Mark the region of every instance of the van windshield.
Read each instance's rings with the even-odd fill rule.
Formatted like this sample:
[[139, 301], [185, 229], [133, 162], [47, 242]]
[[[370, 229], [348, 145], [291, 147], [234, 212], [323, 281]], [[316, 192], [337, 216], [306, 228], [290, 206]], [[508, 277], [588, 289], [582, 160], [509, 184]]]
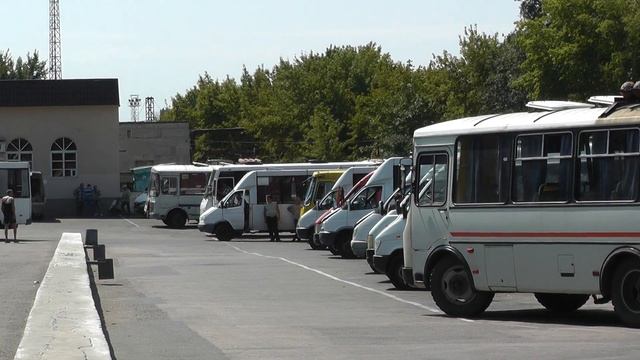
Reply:
[[313, 202], [314, 198], [315, 191], [318, 183], [318, 181], [317, 177], [311, 177], [305, 194], [304, 201], [304, 205], [307, 206], [311, 204]]

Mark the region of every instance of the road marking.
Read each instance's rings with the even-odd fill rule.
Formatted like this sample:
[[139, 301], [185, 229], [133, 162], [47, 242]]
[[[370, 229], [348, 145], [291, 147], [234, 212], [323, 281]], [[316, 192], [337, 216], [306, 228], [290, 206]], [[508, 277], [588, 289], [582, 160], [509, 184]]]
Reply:
[[138, 228], [139, 228], [141, 227], [137, 224], [123, 217], [121, 217], [123, 220], [133, 225]]
[[[290, 260], [282, 257], [266, 255], [254, 252], [250, 252], [229, 244], [224, 244], [239, 252], [250, 255], [271, 259], [281, 260], [282, 261], [316, 273], [336, 281], [346, 284], [381, 295], [402, 303], [411, 305], [433, 313], [442, 314], [440, 310], [415, 302], [406, 300], [391, 294], [375, 289], [364, 286], [357, 283], [339, 278], [335, 276], [299, 263]], [[473, 320], [465, 319], [459, 319], [468, 322], [474, 322]]]

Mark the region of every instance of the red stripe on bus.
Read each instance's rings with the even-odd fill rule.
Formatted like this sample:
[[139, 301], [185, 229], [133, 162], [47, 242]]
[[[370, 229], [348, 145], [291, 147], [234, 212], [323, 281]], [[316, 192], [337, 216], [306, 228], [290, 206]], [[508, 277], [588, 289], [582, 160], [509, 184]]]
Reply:
[[479, 237], [486, 238], [484, 237], [505, 238], [579, 238], [583, 237], [602, 238], [629, 238], [640, 237], [640, 232], [451, 232], [451, 237]]

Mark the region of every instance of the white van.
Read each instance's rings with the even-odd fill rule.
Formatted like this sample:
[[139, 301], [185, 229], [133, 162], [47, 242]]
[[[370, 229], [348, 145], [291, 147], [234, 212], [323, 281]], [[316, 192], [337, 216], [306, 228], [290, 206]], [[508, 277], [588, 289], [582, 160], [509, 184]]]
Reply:
[[218, 206], [206, 210], [200, 217], [198, 228], [203, 232], [215, 234], [220, 241], [228, 241], [249, 231], [266, 231], [267, 227], [264, 216], [265, 197], [270, 194], [278, 204], [280, 215], [278, 226], [280, 232], [295, 232], [294, 215], [287, 209], [298, 199], [301, 203], [303, 192], [303, 184], [306, 180], [315, 170], [259, 170], [249, 172], [239, 181], [231, 192], [219, 202]]
[[398, 193], [401, 197], [400, 189], [398, 188], [388, 197], [382, 205], [377, 207], [371, 212], [363, 217], [355, 223], [351, 243], [351, 249], [356, 258], [366, 258], [367, 242], [369, 231], [392, 210], [395, 214]]
[[200, 207], [200, 214], [202, 214], [208, 209], [217, 205], [220, 200], [225, 197], [248, 172], [259, 170], [311, 170], [310, 174], [318, 170], [329, 170], [346, 169], [355, 166], [371, 166], [375, 164], [380, 164], [373, 161], [365, 160], [367, 161], [345, 162], [335, 162], [317, 163], [313, 162], [303, 163], [260, 164], [235, 164], [213, 165], [211, 167], [212, 171], [204, 195], [201, 200]]
[[147, 213], [149, 218], [160, 219], [171, 228], [181, 228], [190, 220], [197, 220], [199, 215], [199, 206], [209, 177], [211, 173], [211, 166], [181, 165], [155, 165], [151, 169], [147, 203]]
[[[29, 162], [15, 162], [13, 161], [5, 162], [0, 162], [0, 193], [0, 197], [5, 196], [8, 189], [12, 189], [15, 203], [16, 224], [31, 224], [32, 220], [32, 208], [31, 185], [30, 169]], [[4, 225], [4, 216], [3, 223]]]
[[333, 253], [337, 253], [346, 258], [352, 258], [354, 255], [351, 249], [351, 242], [353, 231], [353, 227], [358, 220], [373, 210], [378, 205], [381, 200], [389, 197], [393, 192], [397, 188], [401, 185], [401, 180], [403, 176], [400, 165], [402, 157], [394, 157], [388, 159], [373, 172], [373, 174], [365, 186], [350, 200], [345, 202], [341, 209], [324, 218], [320, 227], [319, 238], [321, 243], [328, 247]]
[[319, 244], [313, 243], [314, 226], [316, 221], [322, 213], [336, 206], [336, 195], [339, 190], [346, 194], [361, 180], [368, 174], [375, 170], [377, 166], [359, 166], [352, 167], [344, 171], [340, 177], [336, 181], [330, 191], [312, 208], [303, 214], [299, 220], [296, 230], [298, 237], [302, 240], [308, 241], [311, 247], [316, 249]]

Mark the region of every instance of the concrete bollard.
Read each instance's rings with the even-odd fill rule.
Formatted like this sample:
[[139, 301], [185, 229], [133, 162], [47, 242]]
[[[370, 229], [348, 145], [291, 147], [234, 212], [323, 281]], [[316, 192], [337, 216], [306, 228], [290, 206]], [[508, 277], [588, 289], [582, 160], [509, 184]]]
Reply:
[[98, 245], [98, 236], [97, 229], [87, 229], [85, 235], [85, 245], [88, 245], [93, 246]]

